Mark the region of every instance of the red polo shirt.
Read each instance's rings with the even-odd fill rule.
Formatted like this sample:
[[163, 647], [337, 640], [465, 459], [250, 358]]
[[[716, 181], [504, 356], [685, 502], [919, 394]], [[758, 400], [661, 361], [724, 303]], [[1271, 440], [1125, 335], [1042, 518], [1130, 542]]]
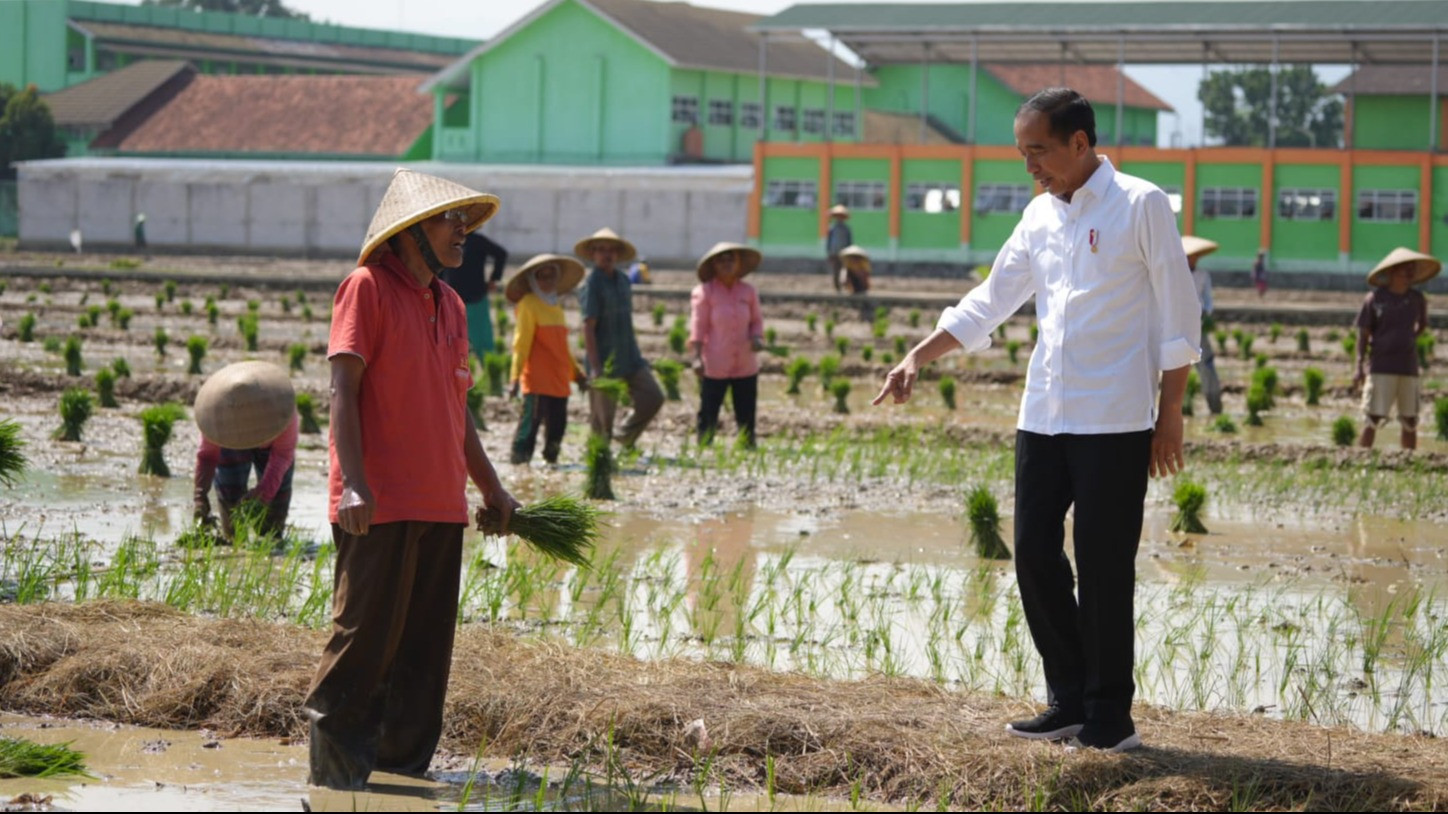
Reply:
[[[375, 261], [353, 271], [342, 282], [335, 297], [327, 358], [348, 353], [360, 357], [366, 365], [358, 397], [364, 476], [376, 502], [373, 524], [407, 521], [468, 523], [464, 439], [467, 428], [466, 391], [472, 386], [464, 305], [456, 292], [434, 278], [429, 285], [419, 285], [395, 255], [381, 251]], [[329, 517], [336, 524], [342, 481], [334, 434], [330, 438]]]

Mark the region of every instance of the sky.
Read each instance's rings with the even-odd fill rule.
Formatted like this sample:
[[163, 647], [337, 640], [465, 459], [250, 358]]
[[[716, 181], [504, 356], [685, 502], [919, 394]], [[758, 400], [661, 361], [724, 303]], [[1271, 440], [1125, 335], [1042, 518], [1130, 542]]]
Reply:
[[[517, 2], [501, 2], [497, 0], [286, 0], [287, 5], [311, 15], [314, 20], [368, 28], [379, 28], [475, 39], [490, 38], [540, 5], [545, 0], [521, 0]], [[1127, 66], [1126, 74], [1176, 109], [1176, 114], [1162, 114], [1158, 127], [1161, 146], [1196, 146], [1202, 142], [1202, 107], [1196, 99], [1196, 88], [1202, 77], [1200, 66]], [[796, 0], [692, 0], [695, 4], [765, 15], [775, 14], [794, 4]], [[1344, 66], [1317, 66], [1318, 75], [1330, 86], [1345, 77], [1349, 70]], [[880, 0], [830, 0], [834, 2], [876, 2]], [[911, 0], [915, 2], [961, 2], [957, 0]]]

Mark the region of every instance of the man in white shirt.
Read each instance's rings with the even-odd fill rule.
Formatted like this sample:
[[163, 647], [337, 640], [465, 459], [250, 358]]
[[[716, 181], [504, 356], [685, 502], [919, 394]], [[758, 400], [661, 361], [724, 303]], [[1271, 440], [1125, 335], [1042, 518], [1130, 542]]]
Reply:
[[[1033, 739], [1074, 739], [1074, 745], [1120, 752], [1141, 745], [1132, 720], [1135, 566], [1148, 476], [1176, 474], [1183, 466], [1181, 408], [1189, 367], [1199, 356], [1200, 308], [1168, 199], [1154, 184], [1119, 172], [1095, 151], [1095, 115], [1086, 99], [1069, 89], [1052, 88], [1036, 94], [1019, 108], [1013, 130], [1027, 170], [1048, 193], [1035, 197], [995, 261], [988, 279], [941, 315], [936, 330], [891, 371], [874, 403], [908, 401], [921, 367], [957, 347], [976, 352], [989, 347], [992, 332], [1034, 295], [1039, 328], [1019, 415], [1016, 445], [1015, 560], [1025, 614], [1044, 667], [1050, 706], [1039, 717], [1006, 725], [1011, 734]], [[1079, 577], [1079, 602], [1064, 549], [1064, 519], [1074, 504], [1073, 540]]]

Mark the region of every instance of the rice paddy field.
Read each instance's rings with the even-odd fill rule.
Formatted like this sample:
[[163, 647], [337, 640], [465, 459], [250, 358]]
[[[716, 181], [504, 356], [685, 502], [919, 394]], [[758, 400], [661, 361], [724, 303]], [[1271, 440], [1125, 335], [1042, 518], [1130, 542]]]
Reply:
[[[1375, 451], [1338, 444], [1342, 418], [1362, 427], [1351, 379], [1350, 315], [1360, 294], [1283, 292], [1280, 315], [1244, 292], [1218, 291], [1223, 320], [1210, 331], [1226, 393], [1226, 427], [1197, 395], [1187, 421], [1188, 471], [1152, 484], [1138, 563], [1135, 715], [1147, 748], [1127, 756], [1079, 755], [1005, 738], [1002, 722], [1035, 709], [1045, 693], [1009, 562], [977, 556], [978, 500], [993, 503], [1007, 544], [1012, 526], [1013, 424], [1035, 331], [1029, 316], [1014, 317], [990, 351], [938, 362], [906, 406], [869, 407], [886, 370], [934, 325], [932, 302], [969, 284], [882, 277], [880, 286], [921, 296], [868, 305], [826, 294], [824, 276], [755, 274], [767, 302], [757, 450], [735, 445], [728, 416], [711, 446], [692, 436], [699, 386], [689, 372], [635, 451], [616, 450], [604, 531], [590, 568], [543, 558], [517, 541], [469, 532], [445, 743], [429, 781], [379, 776], [363, 798], [307, 789], [300, 703], [329, 623], [332, 577], [325, 509], [328, 310], [343, 263], [11, 254], [0, 260], [29, 270], [0, 277], [0, 396], [29, 465], [0, 494], [0, 735], [77, 745], [89, 776], [0, 781], [0, 799], [28, 794], [60, 808], [294, 808], [300, 796], [314, 809], [566, 809], [1442, 809], [1448, 806], [1448, 407], [1441, 330], [1422, 349], [1428, 362], [1418, 451], [1399, 451], [1396, 424], [1380, 431]], [[311, 396], [322, 432], [301, 436], [288, 535], [231, 547], [192, 543], [190, 476], [198, 439], [188, 404], [208, 372], [246, 358], [289, 367], [297, 391]], [[489, 364], [477, 366], [484, 445], [520, 501], [585, 491], [586, 399], [575, 396], [559, 466], [506, 464], [518, 405], [490, 392]], [[648, 359], [685, 361], [676, 325], [686, 316], [689, 273], [664, 271], [635, 291], [636, 327]], [[173, 403], [187, 410], [164, 445], [146, 443], [142, 412]], [[1177, 531], [1184, 504], [1207, 531]]]

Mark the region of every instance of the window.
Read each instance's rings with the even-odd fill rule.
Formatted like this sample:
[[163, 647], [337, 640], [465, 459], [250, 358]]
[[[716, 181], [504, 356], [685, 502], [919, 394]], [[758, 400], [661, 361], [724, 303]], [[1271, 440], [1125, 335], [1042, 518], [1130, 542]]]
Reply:
[[733, 102], [726, 100], [710, 100], [708, 104], [708, 124], [727, 126], [733, 124]]
[[1375, 222], [1404, 223], [1417, 221], [1418, 193], [1413, 190], [1363, 190], [1358, 193], [1357, 204], [1358, 219], [1362, 221]]
[[1312, 221], [1334, 220], [1336, 207], [1336, 191], [1328, 189], [1281, 189], [1278, 194], [1278, 214], [1282, 219]]
[[766, 186], [763, 205], [767, 207], [809, 209], [816, 209], [817, 195], [817, 186], [815, 181], [793, 180], [770, 180]]
[[698, 120], [698, 98], [693, 96], [683, 96], [677, 95], [672, 97], [672, 103], [671, 120], [676, 123], [696, 124]]
[[1258, 190], [1254, 188], [1224, 188], [1205, 188], [1202, 192], [1200, 212], [1201, 217], [1211, 219], [1252, 219], [1257, 216]]
[[851, 112], [838, 112], [834, 113], [833, 127], [833, 134], [837, 136], [851, 136], [855, 135], [856, 125], [855, 113]]
[[961, 197], [959, 185], [932, 183], [912, 183], [907, 185], [905, 202], [906, 210], [930, 213], [946, 213], [958, 211], [960, 207]]
[[977, 187], [975, 201], [975, 211], [981, 214], [1002, 213], [1017, 214], [1022, 213], [1033, 196], [1031, 187], [1024, 185], [996, 184], [983, 184]]
[[794, 108], [785, 106], [776, 106], [774, 117], [774, 129], [792, 131], [796, 129], [796, 112]]
[[740, 127], [747, 129], [757, 129], [761, 126], [762, 118], [762, 108], [760, 104], [756, 102], [744, 102], [740, 104]]
[[824, 110], [820, 109], [803, 109], [803, 131], [807, 133], [824, 133], [826, 124], [826, 115]]
[[835, 201], [851, 209], [865, 211], [887, 209], [886, 183], [877, 181], [843, 181], [835, 184]]

